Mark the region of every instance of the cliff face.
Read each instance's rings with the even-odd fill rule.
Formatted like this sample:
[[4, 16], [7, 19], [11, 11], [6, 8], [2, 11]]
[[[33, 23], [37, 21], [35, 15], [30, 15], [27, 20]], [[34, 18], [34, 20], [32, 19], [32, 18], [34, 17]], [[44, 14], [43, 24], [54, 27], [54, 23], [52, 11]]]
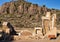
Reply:
[[[39, 6], [36, 4], [29, 3], [23, 0], [24, 1], [16, 1], [4, 3], [0, 8], [0, 21], [7, 21], [11, 23], [16, 27], [32, 27], [41, 26], [41, 16], [45, 14], [47, 11], [51, 11], [51, 13], [55, 13], [56, 11], [55, 9], [49, 9], [44, 6], [40, 7], [42, 6]], [[57, 10], [57, 12], [59, 15], [60, 13], [59, 13], [60, 11], [59, 12]], [[59, 19], [56, 20], [60, 21]], [[59, 24], [59, 23], [58, 22], [58, 24]]]

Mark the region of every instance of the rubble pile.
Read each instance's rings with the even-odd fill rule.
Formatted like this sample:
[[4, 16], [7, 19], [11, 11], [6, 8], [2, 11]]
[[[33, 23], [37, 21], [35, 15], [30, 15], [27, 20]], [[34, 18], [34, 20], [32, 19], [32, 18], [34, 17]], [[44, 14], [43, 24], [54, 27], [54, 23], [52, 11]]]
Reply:
[[33, 34], [31, 32], [27, 31], [23, 31], [22, 33], [21, 31], [21, 36], [31, 36]]

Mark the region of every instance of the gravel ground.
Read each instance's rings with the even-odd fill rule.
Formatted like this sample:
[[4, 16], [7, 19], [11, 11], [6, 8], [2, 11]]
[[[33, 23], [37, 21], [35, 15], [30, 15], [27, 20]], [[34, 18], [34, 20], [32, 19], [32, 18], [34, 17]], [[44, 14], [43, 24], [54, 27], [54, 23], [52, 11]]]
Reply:
[[60, 40], [48, 40], [42, 39], [40, 40], [24, 40], [12, 41], [15, 42], [60, 42]]
[[53, 39], [51, 40], [45, 39], [33, 40], [23, 40], [11, 41], [0, 41], [1, 42], [60, 42], [60, 36], [58, 37], [56, 38], [58, 39]]

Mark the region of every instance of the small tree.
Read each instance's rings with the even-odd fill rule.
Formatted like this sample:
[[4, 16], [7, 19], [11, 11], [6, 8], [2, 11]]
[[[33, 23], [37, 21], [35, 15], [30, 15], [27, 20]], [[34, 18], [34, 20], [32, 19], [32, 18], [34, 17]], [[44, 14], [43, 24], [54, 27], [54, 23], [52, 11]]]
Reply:
[[43, 7], [46, 7], [44, 4]]

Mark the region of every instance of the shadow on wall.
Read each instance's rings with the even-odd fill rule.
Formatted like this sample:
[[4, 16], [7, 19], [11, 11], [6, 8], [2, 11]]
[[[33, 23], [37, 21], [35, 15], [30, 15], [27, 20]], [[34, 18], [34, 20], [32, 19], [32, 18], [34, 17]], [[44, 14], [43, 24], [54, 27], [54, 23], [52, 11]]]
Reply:
[[10, 35], [16, 35], [16, 31], [15, 31], [13, 26], [9, 23], [7, 25], [10, 30]]

